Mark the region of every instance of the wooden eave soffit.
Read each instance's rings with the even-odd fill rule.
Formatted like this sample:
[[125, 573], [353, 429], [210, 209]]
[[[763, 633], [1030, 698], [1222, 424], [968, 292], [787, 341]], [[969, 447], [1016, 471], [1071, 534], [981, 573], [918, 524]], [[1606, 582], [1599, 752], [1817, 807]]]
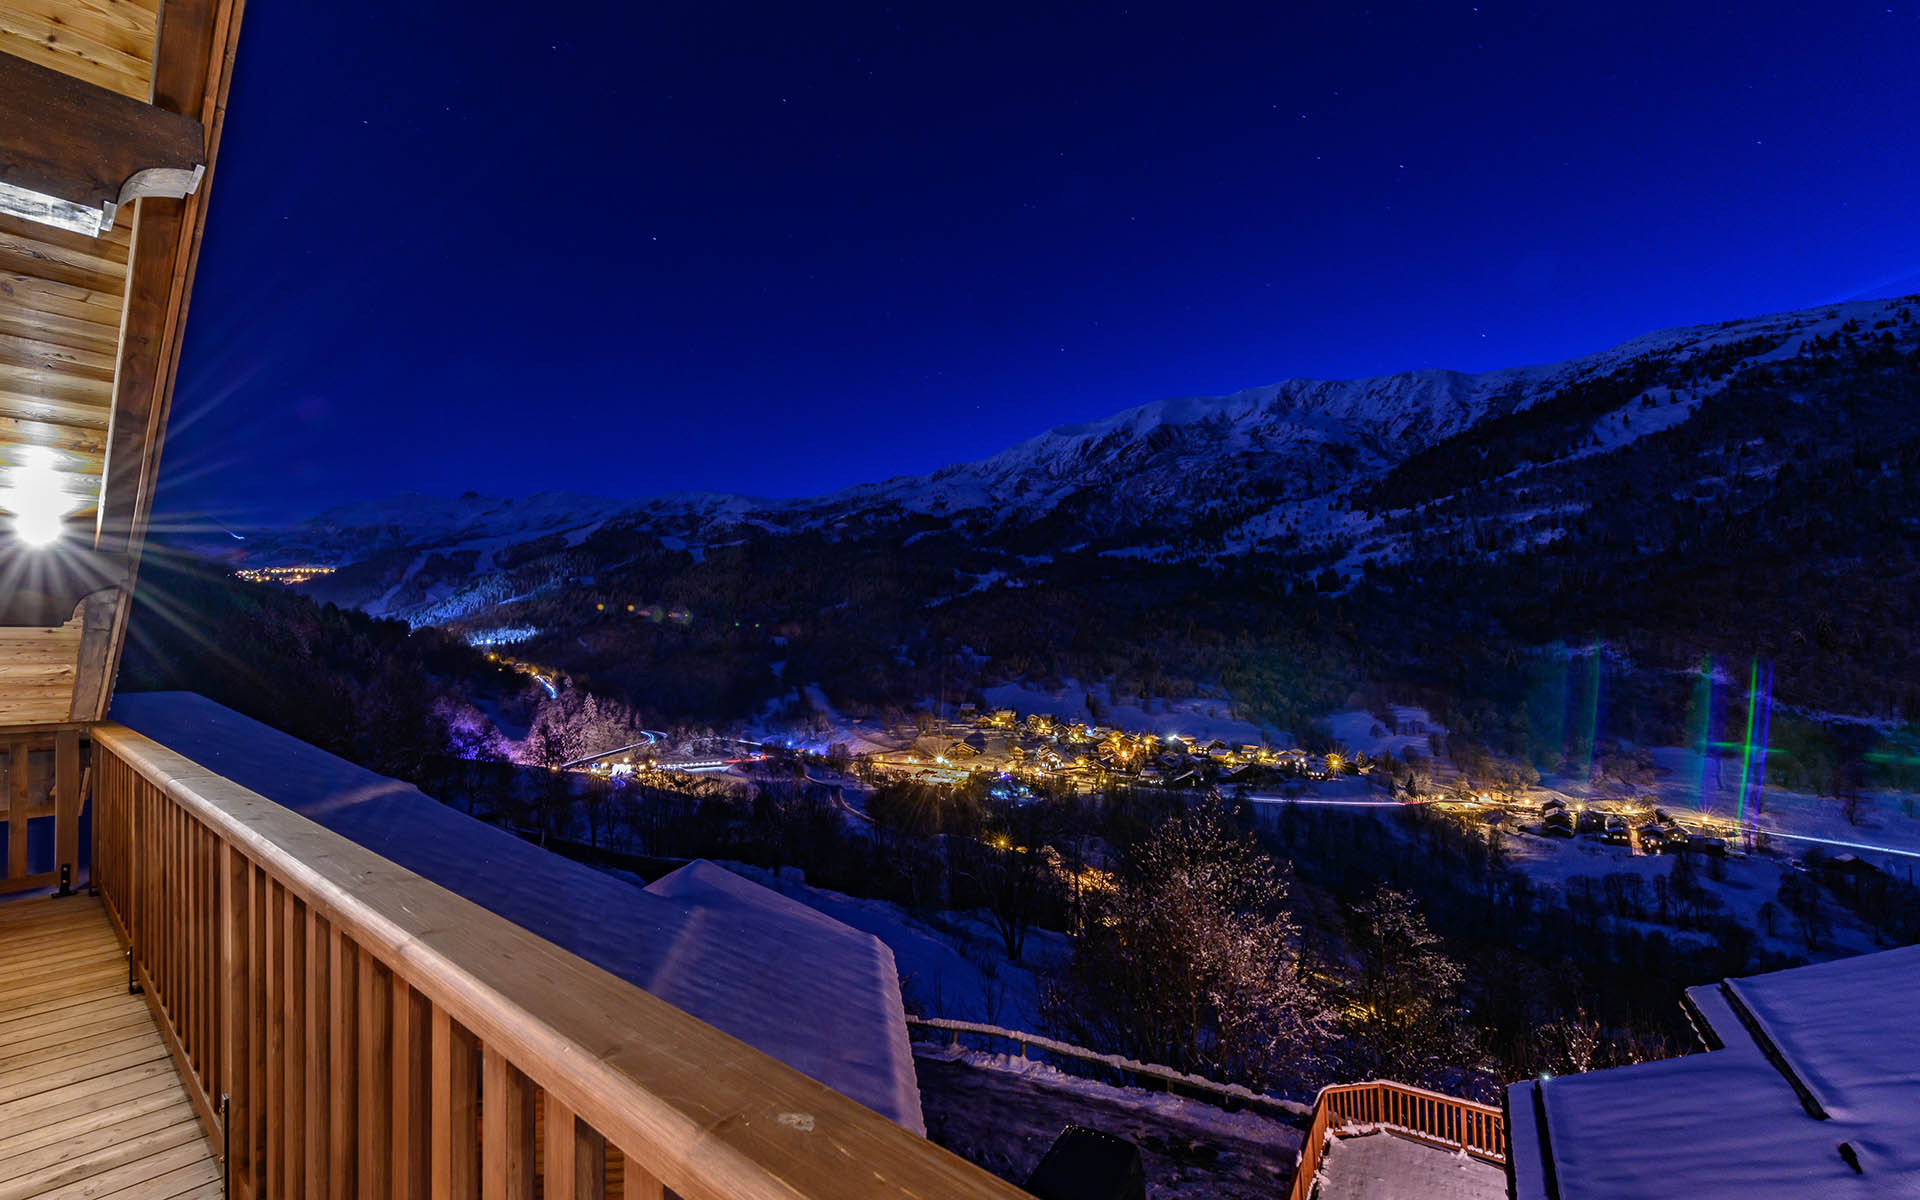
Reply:
[[92, 235], [113, 227], [117, 208], [141, 197], [184, 197], [196, 190], [206, 169], [205, 132], [199, 119], [148, 104], [14, 56], [0, 52], [0, 211]]

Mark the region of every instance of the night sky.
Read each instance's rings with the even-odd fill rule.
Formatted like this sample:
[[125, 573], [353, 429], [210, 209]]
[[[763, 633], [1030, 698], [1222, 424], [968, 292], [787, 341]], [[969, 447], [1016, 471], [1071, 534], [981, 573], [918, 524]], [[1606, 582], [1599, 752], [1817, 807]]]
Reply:
[[249, 4], [162, 475], [162, 520], [277, 521], [404, 490], [511, 495], [556, 489], [624, 497], [696, 489], [797, 496], [983, 456], [1048, 427], [1175, 395], [1217, 394], [1292, 376], [1349, 377], [1434, 365], [1469, 370], [1565, 358], [1661, 327], [1920, 289], [1920, 4], [1893, 4], [1221, 6], [549, 3], [431, 0], [365, 5], [306, 2]]

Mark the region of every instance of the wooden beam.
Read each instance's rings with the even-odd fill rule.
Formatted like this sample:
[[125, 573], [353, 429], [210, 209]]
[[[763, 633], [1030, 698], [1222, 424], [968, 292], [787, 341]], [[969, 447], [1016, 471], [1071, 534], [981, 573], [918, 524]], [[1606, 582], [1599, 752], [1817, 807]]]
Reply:
[[[205, 187], [184, 200], [151, 198], [140, 200], [129, 259], [112, 413], [96, 531], [97, 548], [137, 551], [151, 501], [209, 189]], [[225, 103], [241, 9], [240, 0], [170, 0], [161, 11], [153, 70], [153, 102], [156, 107], [197, 117], [205, 128], [207, 170], [211, 173], [224, 120]]]
[[[128, 572], [113, 612], [98, 711], [104, 715], [125, 637], [144, 534], [154, 494], [161, 449], [210, 189], [205, 182], [195, 194], [183, 200], [148, 197], [138, 202], [129, 257], [112, 401], [95, 523], [95, 549], [127, 555]], [[161, 10], [152, 73], [154, 106], [194, 117], [204, 129], [206, 167], [211, 176], [220, 141], [243, 0], [168, 0]]]
[[117, 668], [117, 655], [113, 653], [113, 634], [117, 610], [126, 589], [124, 585], [94, 592], [83, 598], [77, 609], [82, 623], [69, 718], [74, 721], [91, 721], [103, 719], [111, 696], [113, 671]]
[[173, 298], [190, 201], [147, 199], [137, 206], [109, 428], [94, 547], [108, 553], [131, 553], [143, 533], [143, 498], [150, 504], [170, 382], [176, 314]]
[[181, 173], [197, 184], [205, 147], [204, 129], [195, 115], [139, 102], [103, 87], [9, 54], [0, 53], [0, 182], [108, 213], [116, 206], [134, 198], [128, 191], [143, 173], [157, 169]]

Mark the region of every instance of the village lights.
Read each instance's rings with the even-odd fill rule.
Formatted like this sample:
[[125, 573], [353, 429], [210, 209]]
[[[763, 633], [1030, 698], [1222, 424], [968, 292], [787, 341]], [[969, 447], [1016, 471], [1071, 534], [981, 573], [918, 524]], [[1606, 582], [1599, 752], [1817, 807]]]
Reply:
[[184, 197], [196, 191], [205, 174], [204, 132], [200, 122], [13, 56], [0, 53], [0, 212], [92, 237], [114, 228], [117, 209], [143, 197]]

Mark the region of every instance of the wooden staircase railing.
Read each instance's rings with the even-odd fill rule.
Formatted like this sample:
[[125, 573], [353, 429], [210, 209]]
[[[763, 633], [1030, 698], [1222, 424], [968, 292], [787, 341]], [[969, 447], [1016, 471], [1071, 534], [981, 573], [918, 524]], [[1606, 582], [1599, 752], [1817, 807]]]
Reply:
[[1329, 1139], [1342, 1136], [1344, 1131], [1383, 1129], [1446, 1149], [1465, 1152], [1489, 1162], [1504, 1163], [1507, 1155], [1503, 1117], [1499, 1109], [1386, 1080], [1327, 1086], [1317, 1095], [1289, 1196], [1290, 1200], [1309, 1200]]
[[437, 1200], [579, 1200], [614, 1195], [634, 1200], [871, 1200], [911, 1197], [1014, 1200], [1024, 1193], [697, 1019], [437, 885], [123, 727], [95, 727], [96, 880], [130, 950], [131, 979], [145, 990], [209, 1134], [226, 1145], [231, 1197], [433, 1197]]

